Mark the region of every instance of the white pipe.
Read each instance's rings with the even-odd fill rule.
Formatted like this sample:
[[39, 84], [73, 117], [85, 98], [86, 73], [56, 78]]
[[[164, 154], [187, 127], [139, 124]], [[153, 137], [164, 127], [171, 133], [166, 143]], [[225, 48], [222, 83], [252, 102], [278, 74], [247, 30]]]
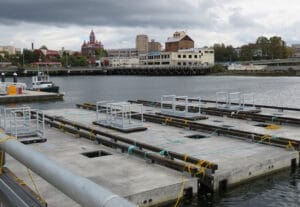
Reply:
[[136, 206], [125, 199], [113, 193], [88, 179], [75, 174], [67, 170], [63, 168], [65, 167], [59, 165], [42, 154], [37, 152], [23, 144], [14, 139], [10, 139], [1, 143], [1, 141], [8, 135], [4, 134], [0, 134], [0, 148], [9, 154], [24, 165], [43, 178], [62, 192], [69, 197], [83, 206], [94, 207], [132, 207]]

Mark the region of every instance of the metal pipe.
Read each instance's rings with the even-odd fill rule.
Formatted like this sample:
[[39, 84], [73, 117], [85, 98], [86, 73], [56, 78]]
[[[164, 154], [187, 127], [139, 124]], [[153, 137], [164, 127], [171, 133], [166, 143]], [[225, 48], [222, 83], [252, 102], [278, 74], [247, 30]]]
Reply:
[[59, 165], [42, 154], [37, 152], [15, 140], [11, 139], [4, 141], [3, 139], [8, 136], [5, 134], [0, 134], [0, 148], [9, 154], [37, 174], [43, 178], [62, 192], [69, 197], [83, 206], [96, 207], [132, 207], [136, 206], [125, 199], [96, 184], [88, 179], [75, 174], [67, 170], [63, 168], [65, 167]]

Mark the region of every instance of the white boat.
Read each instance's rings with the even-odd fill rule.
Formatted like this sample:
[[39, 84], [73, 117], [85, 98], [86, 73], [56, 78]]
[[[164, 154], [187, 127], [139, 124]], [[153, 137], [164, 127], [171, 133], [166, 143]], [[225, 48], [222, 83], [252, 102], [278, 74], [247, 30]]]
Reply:
[[41, 72], [38, 72], [38, 75], [32, 77], [32, 85], [31, 90], [39, 91], [50, 92], [54, 92], [58, 93], [59, 91], [59, 86], [56, 86], [50, 79], [49, 75]]

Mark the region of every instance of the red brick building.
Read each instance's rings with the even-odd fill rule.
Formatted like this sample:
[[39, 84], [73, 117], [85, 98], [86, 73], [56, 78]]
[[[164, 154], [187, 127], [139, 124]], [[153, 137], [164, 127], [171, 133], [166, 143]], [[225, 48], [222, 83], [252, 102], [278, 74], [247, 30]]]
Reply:
[[98, 42], [95, 37], [93, 30], [92, 30], [89, 37], [89, 41], [88, 42], [84, 41], [82, 45], [81, 50], [82, 55], [87, 56], [89, 59], [89, 63], [91, 64], [95, 64], [96, 59], [95, 55], [95, 51], [98, 49], [103, 49], [103, 45], [100, 41]]
[[165, 51], [168, 52], [176, 52], [179, 50], [183, 49], [187, 49], [194, 48], [194, 42], [186, 33], [182, 31], [183, 32], [175, 32], [173, 35], [173, 37], [169, 37], [165, 43]]

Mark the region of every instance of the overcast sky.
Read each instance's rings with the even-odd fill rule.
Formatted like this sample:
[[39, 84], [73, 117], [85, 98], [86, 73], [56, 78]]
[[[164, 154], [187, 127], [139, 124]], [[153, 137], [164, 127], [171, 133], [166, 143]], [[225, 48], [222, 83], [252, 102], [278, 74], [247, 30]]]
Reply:
[[290, 0], [286, 1], [278, 0], [0, 0], [0, 45], [11, 45], [21, 48], [30, 48], [33, 41], [36, 48], [44, 44], [51, 49], [64, 49], [80, 50], [83, 40], [87, 40], [91, 29], [95, 32], [96, 38], [102, 42], [105, 48], [118, 48], [135, 47], [135, 36], [142, 33], [148, 35], [150, 39], [154, 39], [164, 44], [165, 40], [176, 31], [186, 31], [194, 39], [196, 47], [210, 46], [221, 42], [235, 46], [255, 41], [258, 36], [263, 35], [268, 36], [279, 35], [289, 44], [300, 43], [300, 5], [299, 0]]

